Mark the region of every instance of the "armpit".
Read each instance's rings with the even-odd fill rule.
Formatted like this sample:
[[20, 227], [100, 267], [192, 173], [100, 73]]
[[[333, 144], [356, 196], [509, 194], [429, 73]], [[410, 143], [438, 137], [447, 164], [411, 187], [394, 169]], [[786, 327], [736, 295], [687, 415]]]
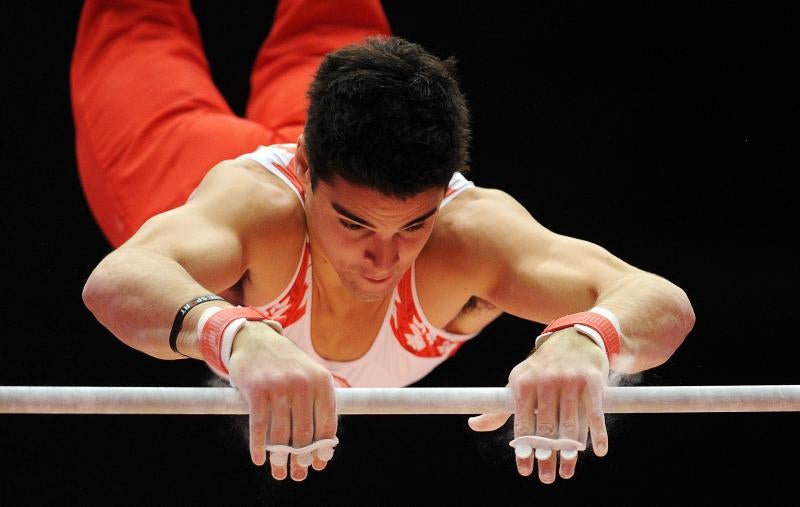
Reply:
[[217, 293], [222, 297], [228, 302], [234, 305], [244, 305], [244, 300], [243, 281], [247, 274], [246, 272], [239, 281], [233, 286], [225, 290]]
[[460, 312], [459, 311], [459, 316], [465, 315], [472, 314], [476, 312], [496, 310], [496, 306], [490, 302], [484, 299], [480, 298], [476, 296], [472, 296], [462, 308]]
[[473, 295], [461, 309], [458, 314], [444, 329], [450, 332], [464, 334], [469, 334], [478, 332], [504, 312], [490, 302]]

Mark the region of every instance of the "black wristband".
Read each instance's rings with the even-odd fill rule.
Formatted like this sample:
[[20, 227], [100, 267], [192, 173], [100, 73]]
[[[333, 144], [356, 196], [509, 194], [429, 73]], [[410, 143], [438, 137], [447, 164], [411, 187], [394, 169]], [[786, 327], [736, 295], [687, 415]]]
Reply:
[[225, 301], [223, 297], [213, 294], [196, 297], [179, 308], [173, 323], [169, 338], [169, 344], [172, 351], [185, 357], [189, 357], [178, 350], [177, 345], [177, 339], [185, 316], [191, 309], [200, 304], [211, 301]]

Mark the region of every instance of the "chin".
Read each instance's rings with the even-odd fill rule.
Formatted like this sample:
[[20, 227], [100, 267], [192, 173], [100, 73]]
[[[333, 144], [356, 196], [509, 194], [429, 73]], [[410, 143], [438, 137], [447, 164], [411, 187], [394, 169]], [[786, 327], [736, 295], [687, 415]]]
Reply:
[[359, 280], [354, 280], [350, 279], [345, 281], [345, 286], [354, 297], [360, 301], [367, 302], [377, 301], [383, 299], [393, 291], [396, 283], [387, 282], [385, 286], [375, 287], [369, 287], [367, 282], [363, 282]]
[[385, 292], [380, 294], [371, 293], [359, 292], [352, 291], [355, 298], [363, 302], [374, 302], [382, 300], [389, 292]]

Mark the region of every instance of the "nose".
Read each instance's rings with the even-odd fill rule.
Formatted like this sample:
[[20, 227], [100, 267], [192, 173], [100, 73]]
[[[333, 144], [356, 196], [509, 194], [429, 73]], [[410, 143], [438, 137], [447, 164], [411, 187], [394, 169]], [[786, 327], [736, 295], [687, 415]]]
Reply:
[[371, 263], [377, 274], [383, 275], [388, 274], [399, 261], [399, 250], [394, 239], [377, 239], [371, 243], [369, 247], [365, 252], [365, 256]]

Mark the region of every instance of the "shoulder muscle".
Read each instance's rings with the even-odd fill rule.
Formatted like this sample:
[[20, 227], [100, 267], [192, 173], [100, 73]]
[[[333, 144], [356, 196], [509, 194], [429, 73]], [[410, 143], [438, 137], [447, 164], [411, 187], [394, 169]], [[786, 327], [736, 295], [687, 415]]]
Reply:
[[565, 313], [565, 306], [580, 306], [591, 303], [602, 287], [625, 274], [638, 270], [593, 243], [555, 233], [542, 225], [517, 201], [505, 192], [492, 189], [476, 189], [468, 198], [457, 204], [458, 200], [453, 201], [454, 208], [450, 214], [443, 213], [443, 224], [459, 254], [452, 257], [462, 260], [461, 269], [470, 274], [475, 282], [475, 295], [484, 298], [510, 313], [543, 322]]
[[[184, 267], [197, 280], [210, 288], [222, 290], [236, 283], [247, 268], [249, 252], [253, 251], [266, 235], [285, 235], [288, 228], [279, 226], [302, 215], [301, 205], [294, 194], [277, 178], [263, 170], [259, 171], [248, 161], [224, 161], [210, 170], [188, 202], [181, 206], [151, 218], [123, 247], [141, 247], [172, 258]], [[280, 244], [280, 238], [276, 236], [271, 244]]]

